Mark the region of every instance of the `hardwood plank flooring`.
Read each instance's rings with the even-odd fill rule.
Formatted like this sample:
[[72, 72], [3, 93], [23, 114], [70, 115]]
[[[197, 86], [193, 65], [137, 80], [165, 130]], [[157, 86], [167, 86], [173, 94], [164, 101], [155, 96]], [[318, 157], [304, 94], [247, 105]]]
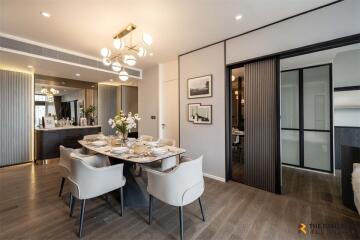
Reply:
[[[206, 222], [202, 222], [199, 206], [197, 202], [185, 207], [184, 216], [184, 229], [185, 239], [221, 240], [226, 239], [232, 240], [239, 239], [360, 239], [360, 218], [358, 214], [344, 207], [341, 203], [340, 176], [327, 175], [301, 171], [283, 167], [283, 195], [277, 195], [234, 182], [223, 183], [206, 178], [205, 191], [203, 198]], [[80, 203], [77, 203], [74, 213], [74, 217], [69, 218], [68, 201], [68, 188], [66, 184], [62, 198], [57, 197], [60, 184], [60, 179], [56, 163], [45, 165], [38, 165], [28, 164], [0, 169], [0, 239], [78, 239], [77, 234]], [[84, 239], [137, 239], [141, 240], [150, 239], [162, 240], [169, 239], [179, 239], [178, 209], [155, 200], [152, 226], [147, 225], [147, 209], [133, 209], [125, 208], [125, 213], [123, 217], [119, 216], [120, 206], [110, 194], [106, 196], [88, 201], [86, 208], [84, 234]], [[314, 233], [305, 235], [297, 230], [300, 223], [307, 224], [307, 230]], [[310, 224], [319, 224], [320, 227], [311, 229]]]

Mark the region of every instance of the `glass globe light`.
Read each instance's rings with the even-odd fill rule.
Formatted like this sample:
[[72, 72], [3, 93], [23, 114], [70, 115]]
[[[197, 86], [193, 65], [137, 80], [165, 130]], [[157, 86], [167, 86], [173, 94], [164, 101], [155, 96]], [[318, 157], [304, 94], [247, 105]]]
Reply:
[[111, 51], [107, 48], [102, 48], [100, 52], [100, 53], [102, 57], [106, 58], [110, 57], [111, 53]]
[[121, 70], [121, 64], [120, 63], [116, 61], [117, 62], [112, 63], [112, 70], [118, 72]]
[[137, 53], [139, 57], [143, 57], [146, 56], [147, 52], [145, 48], [144, 47], [140, 47], [138, 50], [138, 53]]
[[130, 66], [134, 66], [136, 64], [136, 60], [135, 56], [131, 55], [126, 55], [124, 58], [123, 62], [128, 65]]
[[123, 69], [119, 74], [119, 79], [122, 81], [127, 81], [129, 77], [128, 73]]
[[146, 45], [150, 46], [152, 44], [153, 40], [151, 35], [149, 34], [143, 34], [143, 41]]
[[116, 49], [123, 49], [125, 45], [124, 41], [120, 40], [122, 39], [116, 38], [114, 39], [113, 40], [113, 44]]
[[104, 58], [103, 61], [102, 61], [105, 66], [109, 66], [111, 64], [111, 60], [108, 58]]

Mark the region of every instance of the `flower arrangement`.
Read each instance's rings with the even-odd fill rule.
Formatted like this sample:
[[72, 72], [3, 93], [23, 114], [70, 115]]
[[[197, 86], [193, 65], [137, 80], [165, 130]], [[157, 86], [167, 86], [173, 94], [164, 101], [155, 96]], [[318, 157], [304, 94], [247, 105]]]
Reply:
[[121, 109], [120, 113], [113, 117], [115, 118], [111, 119], [111, 117], [108, 122], [110, 126], [114, 129], [115, 127], [117, 135], [118, 134], [121, 134], [123, 139], [126, 139], [127, 137], [128, 132], [132, 131], [131, 130], [131, 129], [136, 128], [136, 121], [138, 121], [141, 119], [137, 113], [133, 115], [130, 111], [128, 114], [125, 114]]

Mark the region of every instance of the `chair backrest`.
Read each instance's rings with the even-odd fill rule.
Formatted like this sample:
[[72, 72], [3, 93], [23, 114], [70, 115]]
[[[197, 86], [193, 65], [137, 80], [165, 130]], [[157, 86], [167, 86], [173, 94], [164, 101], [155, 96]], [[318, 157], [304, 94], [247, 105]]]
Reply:
[[176, 141], [172, 139], [160, 138], [158, 141], [160, 145], [175, 146], [176, 146]]
[[184, 159], [175, 169], [167, 173], [148, 172], [148, 189], [149, 193], [153, 195], [157, 198], [171, 205], [176, 206], [183, 206], [188, 204], [194, 201], [199, 198], [202, 194], [204, 190], [204, 181], [202, 167], [203, 155], [198, 158], [193, 160], [188, 159]]
[[87, 158], [91, 158], [94, 156], [82, 156], [72, 153], [71, 155], [70, 168], [70, 173], [69, 180], [70, 180], [72, 184], [70, 184], [71, 192], [75, 197], [80, 199], [84, 196], [89, 195], [94, 190], [93, 186], [99, 184], [95, 182], [98, 180], [93, 178], [93, 173], [94, 169], [96, 172], [96, 168], [87, 163]]
[[141, 135], [139, 138], [140, 140], [145, 141], [152, 141], [153, 139], [153, 137], [148, 135]]
[[186, 186], [190, 187], [200, 182], [203, 182], [203, 171], [202, 167], [203, 157], [202, 154], [200, 157], [191, 160], [188, 158], [183, 159], [180, 163], [176, 168], [174, 172], [175, 172], [178, 178], [181, 179], [180, 184]]
[[85, 135], [83, 138], [83, 140], [95, 140], [99, 138], [104, 137], [103, 133], [99, 133], [97, 134]]
[[59, 167], [61, 176], [66, 178], [67, 177], [70, 175], [70, 171], [71, 153], [75, 150], [71, 148], [67, 148], [61, 145], [59, 148], [60, 149], [60, 153], [59, 164], [58, 162]]

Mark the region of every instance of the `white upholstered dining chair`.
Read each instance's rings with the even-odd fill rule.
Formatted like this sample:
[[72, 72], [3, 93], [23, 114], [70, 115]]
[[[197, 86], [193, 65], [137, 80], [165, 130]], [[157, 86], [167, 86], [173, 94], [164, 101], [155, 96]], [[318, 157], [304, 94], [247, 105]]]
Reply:
[[[143, 166], [145, 169], [149, 168], [155, 170], [165, 172], [163, 171], [167, 171], [175, 167], [177, 163], [176, 155], [172, 157], [166, 158], [162, 160], [157, 161], [152, 163], [146, 164], [142, 164], [142, 168]], [[159, 138], [158, 143], [160, 146], [164, 146], [164, 145], [173, 147], [176, 145], [176, 141], [172, 139]]]
[[[86, 154], [85, 154], [82, 148], [75, 149], [71, 148], [68, 148], [61, 145], [59, 148], [60, 152], [60, 157], [58, 165], [60, 172], [61, 179], [61, 183], [59, 193], [59, 197], [61, 197], [66, 179], [70, 176], [70, 164], [71, 158], [70, 154], [73, 153], [79, 156], [90, 156]], [[107, 157], [100, 155], [96, 155], [98, 156], [90, 159], [88, 159], [88, 163], [93, 166], [96, 167], [100, 167], [109, 165], [109, 161]]]
[[180, 238], [183, 239], [183, 206], [187, 205], [197, 200], [199, 201], [202, 216], [202, 220], [205, 221], [201, 200], [200, 198], [204, 191], [204, 181], [202, 169], [202, 165], [203, 155], [198, 158], [193, 160], [188, 158], [182, 158], [181, 163], [176, 168], [169, 172], [160, 172], [149, 169], [147, 169], [148, 175], [148, 185], [147, 189], [149, 193], [149, 216], [148, 223], [151, 224], [152, 212], [152, 203], [153, 197], [173, 206], [179, 207], [180, 227]]
[[148, 142], [153, 140], [153, 137], [148, 135], [141, 135], [139, 138], [139, 140], [144, 141], [148, 141]]
[[160, 145], [175, 146], [176, 146], [176, 141], [173, 139], [161, 138], [158, 140], [158, 144]]
[[70, 216], [72, 216], [75, 200], [75, 198], [81, 200], [80, 226], [79, 227], [79, 237], [82, 237], [86, 200], [100, 196], [112, 191], [119, 189], [120, 195], [120, 203], [121, 211], [120, 215], [123, 216], [124, 211], [123, 187], [127, 181], [123, 175], [123, 164], [120, 164], [102, 167], [94, 167], [87, 163], [98, 157], [96, 156], [79, 156], [72, 153], [71, 156], [72, 160], [70, 162], [70, 175], [68, 178], [71, 183], [70, 186], [71, 191], [70, 212]]

